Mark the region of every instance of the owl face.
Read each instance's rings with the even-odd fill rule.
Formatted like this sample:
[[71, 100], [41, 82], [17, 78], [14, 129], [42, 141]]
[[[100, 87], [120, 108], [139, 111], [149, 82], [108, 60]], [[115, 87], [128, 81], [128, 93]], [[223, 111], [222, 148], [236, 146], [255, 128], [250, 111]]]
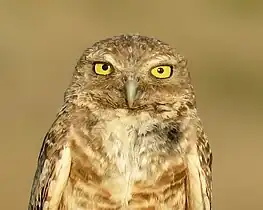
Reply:
[[123, 35], [95, 43], [92, 47], [86, 50], [78, 63], [74, 77], [71, 91], [74, 96], [83, 103], [87, 102], [91, 99], [99, 105], [103, 107], [122, 108], [133, 110], [146, 109], [154, 109], [155, 106], [173, 104], [185, 97], [186, 98], [192, 94], [191, 89], [189, 74], [186, 67], [186, 60], [173, 49], [166, 44], [153, 38], [144, 37], [136, 35], [127, 36]]

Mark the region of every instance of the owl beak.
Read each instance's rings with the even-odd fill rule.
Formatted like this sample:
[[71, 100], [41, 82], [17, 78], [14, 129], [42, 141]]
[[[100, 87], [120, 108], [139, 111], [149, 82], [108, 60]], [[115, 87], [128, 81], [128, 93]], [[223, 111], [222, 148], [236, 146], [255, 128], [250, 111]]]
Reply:
[[132, 108], [134, 102], [136, 98], [138, 85], [138, 82], [132, 79], [128, 80], [127, 81], [125, 84], [125, 89], [126, 97], [129, 108]]

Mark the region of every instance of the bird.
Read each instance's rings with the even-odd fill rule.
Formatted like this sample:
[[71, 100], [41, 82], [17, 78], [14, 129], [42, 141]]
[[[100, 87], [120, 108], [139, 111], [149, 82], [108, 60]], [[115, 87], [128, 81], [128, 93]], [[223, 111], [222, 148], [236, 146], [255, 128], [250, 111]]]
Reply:
[[98, 41], [86, 49], [78, 61], [69, 84], [64, 93], [64, 101], [51, 127], [45, 136], [39, 154], [28, 206], [29, 210], [121, 210], [212, 210], [212, 151], [201, 120], [197, 112], [196, 97], [186, 59], [176, 48], [154, 37], [137, 34], [121, 34]]

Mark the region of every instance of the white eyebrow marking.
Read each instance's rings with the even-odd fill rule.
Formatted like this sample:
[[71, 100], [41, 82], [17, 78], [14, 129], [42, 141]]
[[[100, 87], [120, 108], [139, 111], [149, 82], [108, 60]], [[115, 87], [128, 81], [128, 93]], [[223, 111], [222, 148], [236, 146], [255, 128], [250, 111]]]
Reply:
[[164, 55], [160, 55], [158, 56], [154, 56], [145, 62], [142, 67], [146, 68], [150, 68], [161, 65], [177, 65], [178, 63], [176, 59], [175, 58]]
[[87, 55], [86, 58], [86, 59], [90, 61], [107, 62], [113, 65], [113, 67], [120, 68], [121, 68], [121, 62], [118, 61], [115, 56], [105, 52], [103, 53], [99, 52], [101, 53], [96, 52], [98, 53], [95, 53], [91, 55]]
[[108, 54], [104, 54], [103, 57], [105, 60], [113, 65], [116, 64], [116, 60], [114, 59], [112, 55]]

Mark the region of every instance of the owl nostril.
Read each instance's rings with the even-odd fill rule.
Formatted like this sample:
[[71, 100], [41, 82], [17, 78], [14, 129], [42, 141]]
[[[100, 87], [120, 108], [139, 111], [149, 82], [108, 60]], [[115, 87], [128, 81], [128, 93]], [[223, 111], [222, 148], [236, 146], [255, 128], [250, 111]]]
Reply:
[[129, 74], [124, 76], [123, 77], [123, 82], [125, 83], [129, 80], [133, 80], [137, 82], [141, 81], [140, 80], [140, 77], [133, 74]]

